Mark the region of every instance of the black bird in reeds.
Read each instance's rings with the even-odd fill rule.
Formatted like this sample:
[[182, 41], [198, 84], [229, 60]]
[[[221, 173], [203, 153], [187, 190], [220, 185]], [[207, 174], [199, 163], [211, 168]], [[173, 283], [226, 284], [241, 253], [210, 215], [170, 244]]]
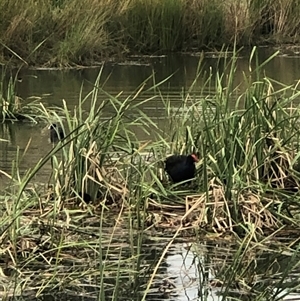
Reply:
[[91, 197], [88, 193], [84, 192], [81, 192], [81, 190], [78, 194], [84, 201], [86, 203], [90, 203], [92, 202], [92, 198]]
[[195, 177], [196, 168], [195, 163], [199, 161], [198, 157], [194, 154], [189, 154], [191, 155], [173, 155], [167, 158], [165, 162], [165, 170], [168, 174], [173, 182], [176, 183], [190, 180]]
[[64, 138], [64, 133], [63, 129], [59, 126], [58, 126], [54, 123], [49, 126], [50, 134], [50, 139], [51, 143], [55, 143]]

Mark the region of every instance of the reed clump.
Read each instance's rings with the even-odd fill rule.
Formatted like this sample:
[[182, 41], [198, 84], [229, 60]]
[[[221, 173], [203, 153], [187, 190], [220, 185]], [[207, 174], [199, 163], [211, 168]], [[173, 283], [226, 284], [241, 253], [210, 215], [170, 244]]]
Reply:
[[299, 16], [300, 7], [297, 0], [288, 0], [272, 1], [268, 0], [232, 1], [222, 2], [215, 0], [188, 1], [180, 0], [157, 1], [131, 0], [119, 2], [115, 0], [89, 0], [84, 3], [78, 0], [64, 1], [54, 1], [50, 0], [38, 2], [20, 0], [17, 5], [7, 0], [1, 0], [0, 5], [0, 30], [1, 38], [0, 55], [3, 61], [12, 61], [17, 64], [65, 67], [72, 65], [90, 65], [112, 56], [118, 57], [130, 54], [151, 53], [164, 53], [170, 51], [198, 51], [204, 49], [220, 49], [224, 44], [233, 48], [234, 43], [240, 46], [249, 46], [261, 44], [293, 44], [299, 42], [300, 32]]
[[[229, 230], [234, 231], [240, 226], [245, 227], [254, 225], [257, 230], [263, 233], [265, 229], [277, 229], [288, 222], [296, 226], [299, 209], [297, 198], [299, 189], [299, 133], [298, 129], [299, 119], [299, 109], [298, 102], [300, 94], [297, 83], [293, 86], [285, 86], [280, 84], [278, 89], [274, 88], [279, 84], [269, 79], [261, 76], [262, 66], [267, 63], [271, 58], [259, 66], [253, 67], [252, 58], [249, 63], [251, 74], [245, 81], [244, 91], [239, 91], [234, 82], [237, 59], [234, 54], [230, 59], [221, 60], [217, 70], [223, 69], [221, 73], [212, 71], [204, 76], [207, 80], [201, 80], [201, 96], [194, 97], [193, 90], [199, 90], [196, 80], [183, 99], [182, 107], [177, 109], [170, 117], [170, 126], [167, 130], [173, 151], [188, 153], [195, 149], [199, 151], [202, 159], [198, 166], [199, 176], [196, 181], [197, 190], [203, 192], [198, 195], [192, 194], [185, 198], [184, 219], [181, 215], [181, 222], [200, 226], [209, 225], [214, 231], [223, 232]], [[167, 112], [171, 111], [168, 103]], [[250, 57], [255, 56], [255, 50]]]
[[[155, 84], [153, 97], [142, 99], [145, 82], [131, 95], [121, 100], [102, 91], [100, 84], [100, 73], [94, 88], [87, 96], [80, 100], [77, 108], [71, 113], [64, 101], [62, 109], [52, 110], [40, 105], [40, 120], [56, 120], [66, 134], [39, 163], [28, 176], [28, 181], [48, 162], [51, 162], [50, 192], [46, 199], [55, 199], [63, 209], [67, 199], [73, 205], [84, 203], [92, 203], [97, 206], [111, 206], [131, 208], [141, 224], [141, 219], [149, 224], [154, 216], [148, 210], [177, 209], [181, 212], [172, 222], [208, 228], [218, 232], [233, 231], [240, 225], [254, 225], [263, 233], [265, 229], [277, 228], [289, 221], [296, 226], [298, 210], [296, 199], [299, 185], [299, 135], [298, 131], [299, 111], [296, 101], [299, 97], [298, 84], [293, 87], [281, 85], [280, 89], [275, 89], [272, 80], [261, 76], [262, 68], [272, 57], [258, 66], [251, 67], [253, 70], [245, 80], [245, 90], [240, 92], [234, 84], [238, 53], [234, 52], [220, 60], [223, 71], [203, 75], [200, 93], [197, 86], [199, 77], [202, 71], [200, 62], [197, 78], [182, 99], [182, 106], [174, 110], [169, 101], [161, 99], [166, 109], [166, 129], [159, 129], [155, 123], [139, 109], [139, 105], [161, 96], [158, 89], [161, 83]], [[201, 159], [197, 167], [197, 176], [192, 186], [170, 185], [166, 176], [160, 176], [167, 153], [190, 153], [195, 151], [199, 153]], [[139, 141], [132, 128], [138, 127], [146, 133], [155, 130], [156, 141]], [[106, 101], [98, 103], [98, 93], [103, 93], [108, 96]], [[87, 102], [91, 104], [89, 113], [82, 111], [82, 105]], [[256, 53], [254, 48], [248, 65], [251, 66]], [[104, 113], [108, 110], [112, 112], [108, 118]], [[131, 118], [132, 114], [139, 117], [136, 121]], [[141, 99], [141, 103], [135, 104], [135, 99]], [[197, 98], [193, 93], [197, 89]], [[23, 190], [28, 183], [24, 182]]]
[[16, 94], [16, 85], [17, 79], [11, 76], [7, 80], [3, 72], [0, 81], [0, 122], [11, 121], [9, 122], [16, 121], [27, 121], [36, 122], [40, 113], [40, 108], [38, 103], [36, 102], [41, 99], [37, 97], [32, 97], [28, 100], [24, 100]]
[[[201, 232], [223, 234], [236, 234], [242, 241], [235, 259], [236, 269], [224, 266], [226, 274], [232, 280], [229, 284], [225, 281], [224, 287], [229, 290], [244, 269], [240, 253], [251, 244], [273, 238], [270, 232], [282, 233], [288, 228], [295, 231], [299, 230], [298, 162], [299, 156], [299, 108], [297, 104], [300, 94], [298, 83], [293, 86], [285, 86], [261, 75], [263, 67], [272, 57], [258, 66], [253, 63], [256, 53], [254, 48], [249, 61], [250, 75], [244, 77], [244, 89], [239, 91], [234, 83], [238, 52], [230, 53], [218, 61], [224, 71], [220, 72], [203, 73], [201, 62], [194, 82], [182, 97], [182, 105], [175, 109], [159, 90], [160, 85], [169, 79], [153, 85], [147, 91], [145, 82], [127, 97], [109, 95], [101, 88], [101, 71], [92, 91], [84, 97], [80, 96], [78, 106], [71, 112], [64, 101], [62, 108], [48, 108], [40, 104], [40, 120], [54, 121], [64, 129], [65, 137], [53, 145], [46, 156], [24, 174], [10, 177], [11, 183], [1, 194], [0, 219], [1, 255], [6, 289], [2, 293], [3, 297], [20, 295], [26, 290], [37, 296], [62, 287], [84, 293], [93, 288], [100, 292], [102, 301], [107, 295], [118, 301], [119, 289], [136, 293], [142, 287], [144, 300], [168, 251], [177, 239], [188, 233], [199, 236]], [[191, 185], [172, 184], [158, 174], [167, 153], [189, 153], [199, 151], [201, 159], [197, 166], [198, 174]], [[139, 107], [142, 103], [149, 102], [157, 97], [161, 99], [166, 109], [166, 129], [159, 128]], [[145, 242], [150, 231], [169, 239], [160, 250], [159, 258], [154, 258], [150, 267], [144, 257]], [[50, 162], [51, 169], [48, 183], [35, 183], [32, 178]], [[146, 133], [154, 129], [156, 137], [154, 141], [140, 141], [133, 130], [137, 126]], [[83, 103], [91, 103], [90, 110], [86, 113], [82, 108]], [[297, 249], [294, 242], [289, 247], [289, 251], [297, 255]], [[102, 92], [106, 97], [101, 103], [97, 97]], [[199, 75], [203, 76], [199, 88]], [[149, 91], [153, 91], [153, 96], [149, 97]], [[89, 201], [83, 194], [90, 195]], [[12, 276], [16, 283], [10, 282]], [[288, 271], [294, 270], [290, 265]]]

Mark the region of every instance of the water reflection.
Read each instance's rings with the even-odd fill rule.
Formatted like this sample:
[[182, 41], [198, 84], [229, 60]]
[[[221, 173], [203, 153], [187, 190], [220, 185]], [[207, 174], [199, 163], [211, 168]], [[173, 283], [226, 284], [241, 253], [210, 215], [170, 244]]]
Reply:
[[[182, 97], [193, 83], [197, 72], [200, 54], [198, 55], [175, 55], [155, 57], [132, 58], [138, 62], [142, 61], [140, 65], [136, 64], [125, 65], [108, 63], [104, 65], [101, 77], [101, 84], [106, 91], [114, 96], [119, 95], [120, 100], [124, 99], [130, 95], [134, 95], [137, 87], [154, 73], [156, 83], [173, 74], [170, 80], [161, 85], [160, 90], [165, 99], [169, 99], [175, 107], [181, 103]], [[55, 70], [38, 70], [22, 69], [19, 75], [23, 80], [17, 83], [17, 94], [24, 99], [31, 96], [42, 96], [43, 101], [48, 105], [55, 105], [62, 106], [62, 99], [65, 99], [70, 109], [77, 105], [80, 92], [83, 88], [83, 96], [90, 92], [101, 67], [88, 69], [59, 71]], [[22, 169], [26, 170], [42, 157], [50, 147], [47, 143], [47, 138], [43, 128], [48, 125], [43, 124], [33, 125], [14, 123], [13, 125], [0, 127], [0, 137], [9, 138], [9, 143], [0, 142], [1, 156], [0, 167], [7, 171], [11, 168], [11, 162], [15, 159], [17, 146], [22, 153], [30, 140], [30, 147], [22, 161]], [[286, 84], [291, 84], [300, 79], [300, 57], [278, 56], [264, 67], [266, 75]], [[165, 111], [161, 104], [161, 100], [159, 96], [142, 105], [142, 110], [158, 124], [159, 128], [163, 128], [165, 123]], [[239, 55], [235, 84], [237, 85], [242, 79], [244, 73], [249, 73], [249, 51], [243, 51]], [[204, 55], [203, 66], [204, 73], [208, 74], [211, 70], [216, 75], [217, 68], [221, 73], [224, 63], [224, 59], [220, 59], [219, 64], [217, 58]], [[275, 50], [265, 48], [258, 51], [260, 62], [266, 60]], [[150, 132], [150, 136], [136, 127], [137, 136], [141, 139], [153, 139]], [[203, 87], [204, 78], [199, 78], [193, 89], [200, 91]], [[146, 92], [135, 100], [137, 102], [153, 96], [153, 92]], [[111, 107], [105, 107], [104, 114], [111, 115]], [[154, 84], [153, 78], [147, 82], [148, 88]], [[84, 105], [84, 109], [88, 111], [90, 105], [87, 101]], [[104, 94], [98, 93], [103, 100], [108, 97]], [[210, 87], [211, 91], [205, 91], [212, 94], [214, 87]], [[244, 89], [240, 86], [240, 90]]]
[[[172, 75], [171, 79], [162, 86], [163, 90], [173, 91], [178, 94], [184, 89], [188, 89], [194, 81], [197, 73], [197, 69], [199, 61], [199, 57], [195, 56], [179, 55], [174, 55], [157, 58], [147, 58], [147, 64], [135, 65], [120, 65], [108, 63], [104, 66], [101, 78], [101, 82], [105, 90], [113, 95], [117, 95], [122, 91], [125, 93], [131, 93], [145, 80], [155, 73], [156, 82], [159, 82]], [[52, 104], [61, 104], [61, 99], [66, 99], [71, 106], [77, 103], [78, 97], [82, 84], [85, 93], [91, 90], [101, 67], [88, 69], [59, 71], [53, 70], [30, 70], [22, 69], [19, 75], [24, 80], [18, 84], [18, 94], [24, 98], [34, 95], [49, 95], [46, 100]], [[278, 56], [264, 67], [266, 75], [288, 85], [293, 83], [300, 78], [300, 57]], [[237, 70], [236, 83], [242, 79], [243, 73], [249, 73], [249, 51], [241, 52]], [[212, 67], [213, 73], [216, 73], [217, 69], [222, 72], [224, 61], [222, 58], [218, 64], [218, 59], [209, 57], [204, 59], [204, 71], [208, 73]], [[266, 60], [273, 50], [260, 50], [259, 55], [260, 62]], [[149, 85], [154, 84], [150, 80]], [[254, 62], [251, 67], [254, 68]]]
[[[300, 294], [296, 293], [299, 282], [298, 278], [300, 271], [297, 265], [298, 260], [293, 256], [286, 256], [275, 250], [267, 252], [259, 249], [247, 250], [244, 254], [240, 254], [236, 246], [222, 242], [218, 244], [207, 242], [201, 244], [192, 244], [188, 247], [181, 244], [174, 245], [166, 257], [165, 264], [165, 270], [160, 269], [160, 284], [158, 291], [162, 293], [158, 299], [179, 301], [206, 300], [210, 301], [233, 300], [269, 300], [271, 299], [296, 300], [300, 299]], [[291, 290], [295, 292], [289, 294]], [[156, 292], [156, 296], [160, 295]]]
[[[8, 141], [0, 141], [0, 169], [10, 174], [15, 174], [17, 170], [16, 166], [17, 166], [21, 176], [30, 168], [31, 168], [52, 149], [52, 145], [48, 142], [49, 136], [48, 131], [43, 127], [30, 123], [13, 123], [15, 124], [6, 123], [4, 124], [0, 124], [0, 137]], [[45, 167], [45, 169], [36, 175], [35, 179], [38, 183], [42, 182], [46, 183], [49, 179], [51, 168], [50, 161]], [[8, 179], [4, 176], [1, 177], [0, 188], [4, 186], [5, 181], [7, 184]], [[38, 177], [42, 176], [42, 178]]]
[[[264, 251], [258, 247], [245, 249], [242, 254], [237, 246], [230, 243], [202, 241], [202, 243], [176, 243], [171, 246], [160, 266], [145, 300], [168, 301], [194, 301], [198, 300], [217, 301], [250, 300], [300, 300], [300, 295], [295, 287], [299, 284], [299, 276], [298, 259], [293, 256], [282, 255], [281, 246], [275, 250]], [[133, 279], [122, 274], [119, 285], [120, 293], [117, 300], [141, 300], [145, 289], [154, 267], [162, 253], [165, 245], [162, 238], [160, 243], [152, 241], [152, 246], [145, 245], [141, 254], [143, 264], [140, 271], [136, 271], [139, 275], [136, 289], [129, 284]], [[55, 290], [49, 295], [45, 294], [36, 299], [32, 298], [28, 299], [24, 298], [25, 301], [32, 300], [55, 301], [60, 300], [89, 301], [97, 299], [100, 292], [99, 283], [96, 276], [101, 271], [89, 270], [90, 278], [82, 268], [82, 278], [76, 277], [76, 285], [73, 289], [68, 285], [60, 292]], [[110, 300], [114, 290], [115, 282], [112, 278], [111, 285], [106, 286], [105, 297]], [[112, 249], [105, 265], [110, 267], [113, 262], [118, 260], [118, 256]], [[124, 249], [123, 256], [127, 262], [134, 259], [129, 249]], [[71, 281], [72, 273], [78, 270], [78, 263], [73, 268], [69, 266], [68, 271]], [[114, 272], [110, 269], [105, 280], [106, 285], [110, 282], [109, 275]], [[93, 266], [93, 262], [89, 262], [89, 267]], [[133, 271], [128, 271], [129, 275]], [[295, 292], [289, 294], [291, 290]]]

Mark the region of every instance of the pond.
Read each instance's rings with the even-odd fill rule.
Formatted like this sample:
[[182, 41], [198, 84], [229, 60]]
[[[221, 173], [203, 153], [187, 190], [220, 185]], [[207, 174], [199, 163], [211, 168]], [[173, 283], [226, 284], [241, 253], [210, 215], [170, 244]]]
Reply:
[[[171, 75], [171, 78], [160, 86], [161, 93], [168, 99], [175, 108], [182, 103], [182, 96], [189, 88], [195, 79], [201, 53], [192, 55], [172, 55], [155, 57], [133, 57], [131, 61], [120, 63], [106, 63], [103, 68], [100, 82], [104, 90], [114, 96], [118, 96], [121, 100], [134, 93], [141, 84], [154, 73], [156, 82], [160, 82]], [[18, 77], [22, 80], [16, 84], [17, 95], [25, 99], [32, 96], [40, 96], [42, 102], [48, 105], [56, 105], [61, 107], [63, 98], [67, 103], [70, 110], [77, 105], [80, 93], [84, 95], [90, 92], [101, 67], [96, 68], [73, 70], [38, 70], [22, 69]], [[49, 151], [50, 147], [45, 147], [48, 142], [48, 136], [47, 125], [43, 124], [14, 123], [10, 125], [2, 124], [0, 128], [0, 137], [9, 140], [8, 144], [1, 143], [1, 154], [0, 165], [3, 170], [10, 171], [12, 162], [15, 158], [16, 147], [19, 146], [22, 155], [30, 140], [30, 146], [21, 163], [20, 170], [24, 171]], [[265, 74], [271, 78], [287, 85], [294, 84], [300, 77], [300, 57], [281, 53], [264, 67]], [[165, 118], [165, 112], [160, 99], [155, 98], [150, 102], [145, 103], [142, 107], [143, 111], [163, 129]], [[238, 66], [235, 79], [235, 84], [240, 83], [244, 73], [249, 73], [249, 51], [244, 51], [239, 54]], [[217, 54], [207, 53], [202, 64], [208, 74], [211, 70], [215, 75], [218, 59]], [[258, 53], [260, 62], [264, 61], [276, 51], [268, 48], [261, 48]], [[134, 130], [141, 139], [150, 139], [138, 127]], [[194, 89], [195, 94], [201, 88], [201, 77]], [[41, 175], [45, 179], [50, 171], [44, 168], [45, 175]], [[89, 104], [85, 103], [83, 107], [89, 111]], [[147, 93], [143, 93], [143, 98], [147, 97]], [[144, 99], [137, 98], [137, 102]], [[99, 98], [106, 96], [100, 94]], [[152, 80], [147, 84], [152, 85]], [[236, 100], [232, 99], [233, 105]], [[109, 116], [109, 107], [107, 113]]]
[[[217, 236], [211, 240], [202, 240], [195, 234], [167, 245], [174, 238], [167, 232], [155, 232], [143, 237], [138, 232], [128, 237], [123, 228], [115, 225], [103, 229], [101, 237], [97, 236], [88, 243], [91, 248], [87, 254], [81, 247], [90, 237], [99, 232], [99, 221], [95, 228], [89, 228], [82, 225], [67, 230], [69, 236], [82, 234], [80, 240], [75, 243], [75, 254], [66, 252], [54, 267], [52, 276], [43, 266], [48, 260], [41, 255], [41, 267], [32, 268], [21, 266], [23, 281], [17, 288], [7, 284], [8, 290], [22, 292], [22, 285], [28, 282], [36, 294], [34, 285], [35, 281], [41, 286], [46, 286], [47, 278], [57, 276], [57, 285], [49, 292], [44, 293], [39, 296], [42, 300], [105, 300], [109, 300], [113, 294], [118, 294], [117, 300], [141, 300], [149, 280], [149, 271], [157, 269], [145, 300], [172, 300], [176, 301], [199, 300], [258, 300], [258, 296], [267, 301], [274, 291], [278, 299], [282, 295], [287, 300], [299, 300], [300, 295], [287, 293], [291, 285], [299, 285], [295, 278], [299, 277], [298, 252], [294, 255], [284, 243], [268, 241], [263, 247], [258, 244], [243, 252], [233, 240], [218, 240]], [[159, 87], [162, 94], [170, 100], [172, 107], [176, 108], [182, 103], [182, 95], [188, 91], [196, 77], [200, 54], [187, 54], [153, 57], [133, 57], [130, 61], [121, 63], [107, 62], [103, 67], [100, 81], [104, 91], [122, 100], [135, 93], [139, 86], [154, 74], [156, 83], [172, 75], [169, 79]], [[38, 95], [46, 106], [56, 105], [61, 107], [63, 98], [71, 109], [77, 106], [80, 92], [84, 95], [90, 92], [101, 67], [75, 70], [42, 70], [22, 69], [17, 84], [17, 94], [24, 99]], [[1, 144], [0, 170], [10, 173], [18, 150], [21, 158], [19, 167], [21, 176], [42, 157], [47, 154], [52, 147], [48, 140], [47, 124], [14, 123], [0, 125], [0, 137], [10, 142]], [[300, 56], [281, 53], [264, 67], [265, 74], [275, 80], [288, 85], [293, 84], [300, 79]], [[164, 126], [165, 118], [164, 114], [165, 110], [159, 98], [142, 105], [142, 110], [160, 127]], [[238, 84], [244, 73], [249, 73], [249, 51], [244, 51], [239, 54], [236, 82]], [[203, 70], [216, 72], [218, 57], [214, 54], [206, 53], [203, 62]], [[47, 183], [51, 170], [50, 163], [32, 181]], [[5, 283], [9, 282], [9, 276], [19, 272], [7, 268], [7, 261], [1, 261], [5, 275], [0, 275]], [[121, 280], [116, 285], [114, 265], [121, 265], [128, 272], [118, 276]], [[264, 61], [274, 50], [263, 48], [259, 50], [259, 61]], [[38, 245], [49, 248], [46, 252], [43, 248], [42, 255], [54, 248], [46, 238]], [[111, 291], [101, 292], [102, 278], [111, 284]], [[225, 287], [225, 298], [221, 292], [221, 288], [226, 281], [226, 277], [233, 277], [230, 287]], [[142, 140], [151, 138], [151, 133], [147, 135], [136, 127], [136, 134]], [[99, 267], [104, 261], [109, 267], [104, 275], [99, 275]], [[66, 211], [66, 220], [71, 219], [79, 212]], [[202, 80], [200, 77], [192, 92], [200, 91]], [[105, 240], [109, 247], [102, 245], [98, 251], [98, 242]], [[27, 293], [21, 294], [25, 300], [33, 300], [33, 294], [26, 298]], [[230, 273], [232, 266], [238, 267], [234, 277]], [[141, 272], [136, 279], [135, 270], [144, 271], [144, 276]], [[89, 111], [89, 103], [84, 103], [84, 110]], [[0, 188], [6, 185], [0, 176]], [[289, 274], [285, 275], [285, 268], [290, 265]], [[67, 275], [70, 274], [70, 283], [66, 284]], [[38, 271], [37, 275], [31, 274], [34, 269]], [[153, 78], [146, 85], [153, 85]], [[139, 238], [141, 249], [137, 248]], [[86, 257], [92, 259], [87, 264]], [[60, 281], [65, 283], [61, 287]], [[143, 99], [137, 98], [137, 102]], [[107, 116], [110, 112], [108, 107]], [[142, 96], [147, 97], [147, 93]]]

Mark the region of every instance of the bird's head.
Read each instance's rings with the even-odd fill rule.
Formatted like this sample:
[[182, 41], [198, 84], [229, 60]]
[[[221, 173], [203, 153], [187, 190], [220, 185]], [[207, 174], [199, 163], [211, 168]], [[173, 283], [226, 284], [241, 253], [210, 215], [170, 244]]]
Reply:
[[196, 154], [192, 154], [190, 155], [194, 162], [197, 162], [195, 163], [199, 162], [199, 159], [197, 155]]

